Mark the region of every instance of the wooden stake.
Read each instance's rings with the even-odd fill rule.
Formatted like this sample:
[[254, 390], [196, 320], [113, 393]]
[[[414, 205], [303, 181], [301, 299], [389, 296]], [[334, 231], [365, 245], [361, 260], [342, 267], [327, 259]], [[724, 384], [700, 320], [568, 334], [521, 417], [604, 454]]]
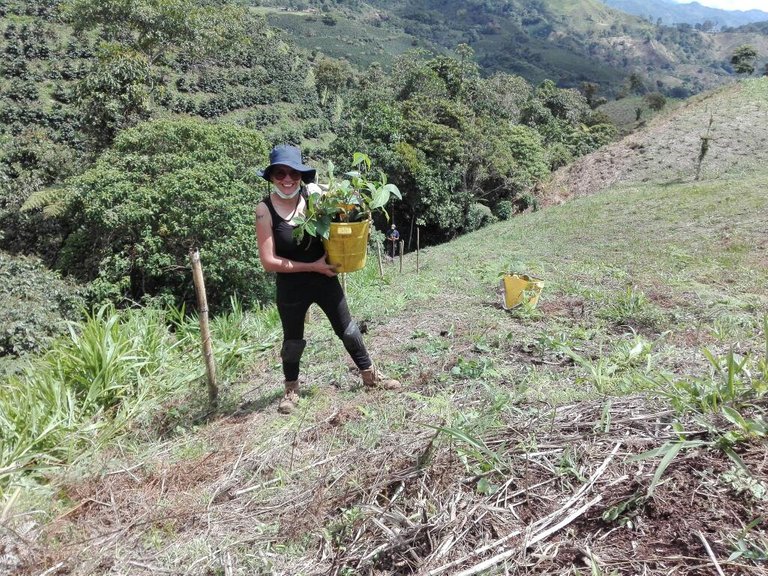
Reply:
[[404, 241], [400, 239], [399, 244], [399, 261], [400, 273], [402, 273], [403, 261]]
[[213, 404], [217, 402], [218, 391], [216, 380], [216, 372], [208, 320], [208, 307], [203, 274], [200, 259], [199, 251], [193, 248], [190, 252], [190, 259], [192, 267], [193, 279], [197, 298], [202, 346], [203, 355], [207, 372], [209, 401]]
[[377, 248], [378, 263], [380, 275], [381, 278], [385, 277], [384, 276], [383, 264], [382, 259], [382, 255], [381, 253], [382, 251], [380, 243], [376, 242]]
[[418, 226], [416, 229], [416, 267], [417, 275], [419, 272], [419, 260], [420, 238], [420, 229]]

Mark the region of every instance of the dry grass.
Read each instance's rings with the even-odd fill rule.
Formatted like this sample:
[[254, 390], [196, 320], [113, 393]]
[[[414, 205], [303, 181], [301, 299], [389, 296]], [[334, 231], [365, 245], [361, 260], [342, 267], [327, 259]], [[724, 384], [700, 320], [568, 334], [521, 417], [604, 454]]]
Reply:
[[[412, 425], [403, 429], [382, 431], [374, 446], [365, 446], [350, 434], [351, 424], [362, 419], [358, 401], [318, 412], [298, 430], [286, 427], [265, 441], [263, 414], [227, 419], [205, 429], [197, 439], [209, 447], [196, 458], [176, 460], [168, 456], [179, 443], [131, 468], [74, 480], [60, 489], [73, 504], [38, 533], [49, 545], [44, 549], [33, 547], [21, 555], [28, 564], [18, 574], [37, 574], [45, 567], [57, 567], [56, 574], [210, 574], [223, 567], [226, 574], [477, 574], [494, 567], [522, 574], [562, 574], [594, 563], [607, 573], [708, 574], [714, 571], [701, 540], [702, 534], [726, 573], [761, 574], [761, 569], [743, 562], [728, 562], [729, 545], [720, 532], [729, 527], [737, 534], [739, 520], [759, 516], [761, 504], [744, 495], [736, 497], [718, 477], [733, 467], [723, 452], [709, 447], [691, 449], [674, 460], [651, 497], [647, 497], [659, 460], [631, 462], [627, 459], [677, 437], [672, 428], [673, 412], [643, 395], [508, 414], [503, 423], [482, 441], [501, 463], [484, 473], [459, 438]], [[740, 456], [764, 485], [768, 482], [764, 446], [744, 445]], [[707, 433], [689, 421], [688, 433], [703, 439]], [[623, 505], [618, 523], [603, 517]]]
[[[762, 78], [741, 82], [692, 98], [685, 104], [668, 113], [657, 116], [648, 125], [626, 138], [578, 160], [558, 172], [547, 187], [544, 204], [558, 203], [572, 197], [593, 194], [617, 184], [652, 182], [665, 184], [694, 181], [703, 136], [711, 137], [709, 148], [701, 164], [701, 179], [706, 180], [727, 178], [761, 169], [768, 160], [768, 79]], [[710, 118], [713, 126], [708, 135]]]

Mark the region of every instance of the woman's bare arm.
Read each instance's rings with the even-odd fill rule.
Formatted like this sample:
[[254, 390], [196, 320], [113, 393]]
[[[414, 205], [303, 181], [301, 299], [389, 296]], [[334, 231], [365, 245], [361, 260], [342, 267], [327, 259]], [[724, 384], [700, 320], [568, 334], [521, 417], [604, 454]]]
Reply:
[[275, 250], [271, 216], [266, 204], [262, 202], [258, 204], [255, 214], [255, 224], [260, 260], [265, 270], [269, 272], [291, 273], [296, 272], [315, 272], [330, 276], [336, 275], [334, 266], [327, 264], [324, 256], [314, 262], [307, 263], [295, 261], [275, 255]]

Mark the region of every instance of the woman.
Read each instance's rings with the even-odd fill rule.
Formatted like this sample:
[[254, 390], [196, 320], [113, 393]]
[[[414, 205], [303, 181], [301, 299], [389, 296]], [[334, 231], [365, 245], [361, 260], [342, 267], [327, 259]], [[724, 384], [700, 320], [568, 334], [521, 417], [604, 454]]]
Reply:
[[281, 145], [271, 151], [268, 166], [258, 174], [272, 184], [269, 196], [256, 207], [256, 230], [260, 260], [266, 271], [276, 273], [277, 306], [283, 329], [283, 342], [281, 350], [282, 367], [285, 379], [285, 395], [278, 407], [280, 413], [290, 413], [295, 407], [298, 400], [298, 381], [300, 360], [306, 344], [304, 337], [304, 317], [312, 302], [320, 307], [329, 319], [335, 333], [341, 340], [361, 374], [364, 385], [368, 388], [380, 387], [393, 390], [399, 387], [399, 382], [384, 378], [373, 365], [357, 325], [352, 319], [334, 267], [326, 262], [325, 250], [320, 239], [305, 234], [301, 242], [297, 243], [293, 237], [294, 219], [305, 212], [309, 186], [314, 187], [315, 169], [303, 164], [300, 150], [295, 146]]

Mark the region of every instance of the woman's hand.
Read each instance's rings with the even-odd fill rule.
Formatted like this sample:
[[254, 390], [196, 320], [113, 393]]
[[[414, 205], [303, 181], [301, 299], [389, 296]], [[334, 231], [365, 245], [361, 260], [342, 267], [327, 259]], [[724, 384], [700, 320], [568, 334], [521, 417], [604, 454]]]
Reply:
[[328, 264], [326, 261], [326, 256], [324, 256], [315, 261], [312, 265], [315, 272], [331, 277], [336, 276], [337, 274], [335, 265]]

